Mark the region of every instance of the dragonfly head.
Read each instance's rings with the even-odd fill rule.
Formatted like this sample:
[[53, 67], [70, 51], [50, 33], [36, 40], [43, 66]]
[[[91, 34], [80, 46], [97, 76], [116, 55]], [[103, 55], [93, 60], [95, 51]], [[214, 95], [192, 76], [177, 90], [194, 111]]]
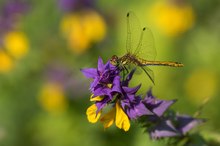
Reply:
[[119, 60], [117, 56], [115, 55], [113, 55], [110, 60], [111, 64], [115, 66], [117, 66], [119, 64]]

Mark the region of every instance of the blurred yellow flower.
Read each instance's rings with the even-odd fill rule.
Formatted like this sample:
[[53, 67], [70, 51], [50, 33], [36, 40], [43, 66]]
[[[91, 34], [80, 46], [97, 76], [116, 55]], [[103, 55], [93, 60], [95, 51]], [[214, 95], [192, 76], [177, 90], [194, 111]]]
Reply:
[[201, 70], [196, 70], [193, 72], [191, 74], [187, 80], [186, 80], [185, 84], [185, 88], [187, 95], [188, 93], [189, 100], [196, 104], [201, 104], [204, 100], [208, 98], [212, 98], [215, 94], [217, 90], [217, 77], [215, 73], [208, 70], [207, 70], [199, 69]]
[[13, 61], [9, 55], [4, 52], [5, 51], [0, 50], [0, 72], [6, 73], [4, 72], [9, 72], [13, 67], [14, 66]]
[[67, 102], [65, 97], [63, 88], [58, 84], [56, 83], [46, 83], [42, 88], [40, 92], [39, 100], [41, 105], [45, 110], [49, 112], [56, 113], [63, 112], [65, 109], [67, 105]]
[[26, 35], [22, 32], [17, 31], [13, 31], [8, 33], [4, 36], [4, 41], [3, 43], [9, 54], [16, 58], [17, 59], [19, 59], [26, 55], [28, 51], [29, 47], [28, 39], [27, 39]]
[[195, 19], [195, 15], [192, 7], [188, 4], [183, 4], [179, 5], [171, 2], [167, 0], [159, 1], [153, 5], [153, 6], [150, 13], [151, 17], [152, 18], [153, 18], [156, 25], [165, 33], [170, 36], [176, 36], [181, 34], [185, 32], [191, 28], [194, 24]]
[[83, 53], [90, 47], [92, 43], [95, 43], [100, 41], [105, 38], [106, 30], [106, 25], [104, 20], [99, 14], [94, 11], [86, 11], [82, 13], [76, 13], [69, 15], [64, 16], [64, 17], [61, 22], [60, 28], [63, 35], [67, 40], [69, 46], [72, 50], [75, 53], [79, 54]]
[[106, 31], [106, 25], [104, 19], [97, 13], [93, 11], [89, 11], [87, 12], [88, 14], [83, 17], [82, 20], [82, 25], [84, 25], [85, 31], [84, 29], [86, 36], [88, 36], [91, 40], [91, 41], [95, 42], [99, 42], [100, 41], [105, 37]]

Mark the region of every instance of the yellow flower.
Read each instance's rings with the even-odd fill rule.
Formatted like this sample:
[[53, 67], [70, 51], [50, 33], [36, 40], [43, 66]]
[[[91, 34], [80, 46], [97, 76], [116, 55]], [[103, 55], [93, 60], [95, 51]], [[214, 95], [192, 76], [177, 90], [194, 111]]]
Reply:
[[101, 114], [101, 112], [97, 113], [99, 114], [96, 113], [97, 109], [96, 105], [94, 104], [92, 105], [88, 108], [86, 112], [87, 116], [89, 122], [94, 123], [96, 123], [98, 120]]
[[61, 22], [60, 28], [63, 35], [67, 40], [69, 46], [73, 51], [75, 53], [79, 54], [83, 53], [89, 48], [90, 48], [92, 43], [101, 41], [105, 36], [106, 32], [106, 25], [103, 18], [97, 13], [93, 11], [87, 11], [80, 13], [76, 13], [69, 15], [64, 16], [64, 17]]
[[1, 50], [0, 51], [0, 72], [5, 72], [3, 73], [8, 72], [13, 68], [14, 65], [12, 60], [10, 56]]
[[[116, 126], [119, 128], [125, 130], [123, 131], [128, 131], [130, 127], [130, 122], [128, 117], [123, 110], [119, 103], [120, 102], [116, 102], [116, 104], [114, 108], [113, 108], [108, 112], [101, 117], [100, 121], [102, 122], [105, 129], [108, 128], [115, 122]], [[101, 111], [97, 113], [97, 108], [95, 104], [94, 104], [88, 108], [86, 114], [87, 112], [87, 117], [90, 123], [96, 123], [101, 115]]]
[[184, 4], [182, 5], [178, 5], [174, 3], [172, 3], [168, 1], [160, 1], [154, 4], [152, 8], [150, 14], [151, 14], [151, 18], [153, 18], [157, 26], [168, 35], [171, 36], [176, 36], [181, 34], [185, 32], [191, 28], [194, 24], [195, 19], [195, 15], [191, 5]]
[[3, 43], [5, 47], [9, 53], [11, 55], [17, 59], [19, 59], [26, 55], [28, 51], [29, 47], [28, 39], [27, 38], [25, 34], [21, 32], [17, 31], [13, 31], [15, 32], [10, 32], [5, 35], [3, 40], [5, 41]]
[[63, 112], [65, 109], [67, 105], [67, 103], [66, 98], [65, 98], [63, 89], [59, 84], [55, 83], [46, 83], [42, 88], [40, 93], [39, 100], [41, 105], [46, 111], [56, 113]]
[[185, 89], [190, 101], [191, 101], [196, 104], [201, 104], [204, 100], [208, 98], [212, 98], [215, 94], [217, 91], [217, 77], [215, 73], [207, 70], [201, 69], [197, 70], [196, 70], [193, 72], [191, 74], [188, 78], [185, 83]]
[[130, 127], [130, 122], [128, 117], [124, 112], [122, 108], [119, 103], [118, 101], [116, 104], [116, 112], [115, 123], [117, 127], [124, 130], [124, 131], [128, 131]]

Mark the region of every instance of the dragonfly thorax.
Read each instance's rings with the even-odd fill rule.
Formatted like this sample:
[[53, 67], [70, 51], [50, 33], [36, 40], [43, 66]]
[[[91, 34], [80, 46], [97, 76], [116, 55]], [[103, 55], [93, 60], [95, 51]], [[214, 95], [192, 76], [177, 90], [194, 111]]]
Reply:
[[119, 57], [120, 62], [122, 65], [126, 65], [131, 63], [132, 64], [139, 65], [140, 63], [138, 59], [135, 55], [128, 53], [126, 54], [120, 58]]
[[137, 64], [136, 61], [137, 60], [134, 56], [134, 55], [127, 53], [128, 54], [123, 55], [125, 56], [119, 57], [115, 55], [112, 56], [110, 60], [111, 64], [113, 64], [115, 66], [122, 66], [126, 65], [130, 63], [134, 63]]

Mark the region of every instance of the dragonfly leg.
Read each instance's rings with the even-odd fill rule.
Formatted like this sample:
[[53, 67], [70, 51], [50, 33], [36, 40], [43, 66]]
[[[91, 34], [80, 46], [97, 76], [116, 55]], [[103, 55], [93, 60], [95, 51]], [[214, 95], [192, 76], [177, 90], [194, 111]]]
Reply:
[[[128, 68], [127, 70], [126, 66], [122, 66], [122, 68], [123, 80], [124, 82], [125, 76], [125, 75], [129, 73]], [[125, 73], [125, 71], [126, 71], [126, 72]]]
[[140, 66], [142, 70], [143, 68], [144, 71], [150, 79], [155, 86], [155, 84], [153, 77], [148, 73], [148, 70], [147, 72], [143, 66]]
[[130, 72], [128, 70], [125, 65], [124, 68], [125, 69], [127, 74]]
[[124, 68], [122, 72], [123, 76], [123, 82], [125, 78], [125, 71]]

